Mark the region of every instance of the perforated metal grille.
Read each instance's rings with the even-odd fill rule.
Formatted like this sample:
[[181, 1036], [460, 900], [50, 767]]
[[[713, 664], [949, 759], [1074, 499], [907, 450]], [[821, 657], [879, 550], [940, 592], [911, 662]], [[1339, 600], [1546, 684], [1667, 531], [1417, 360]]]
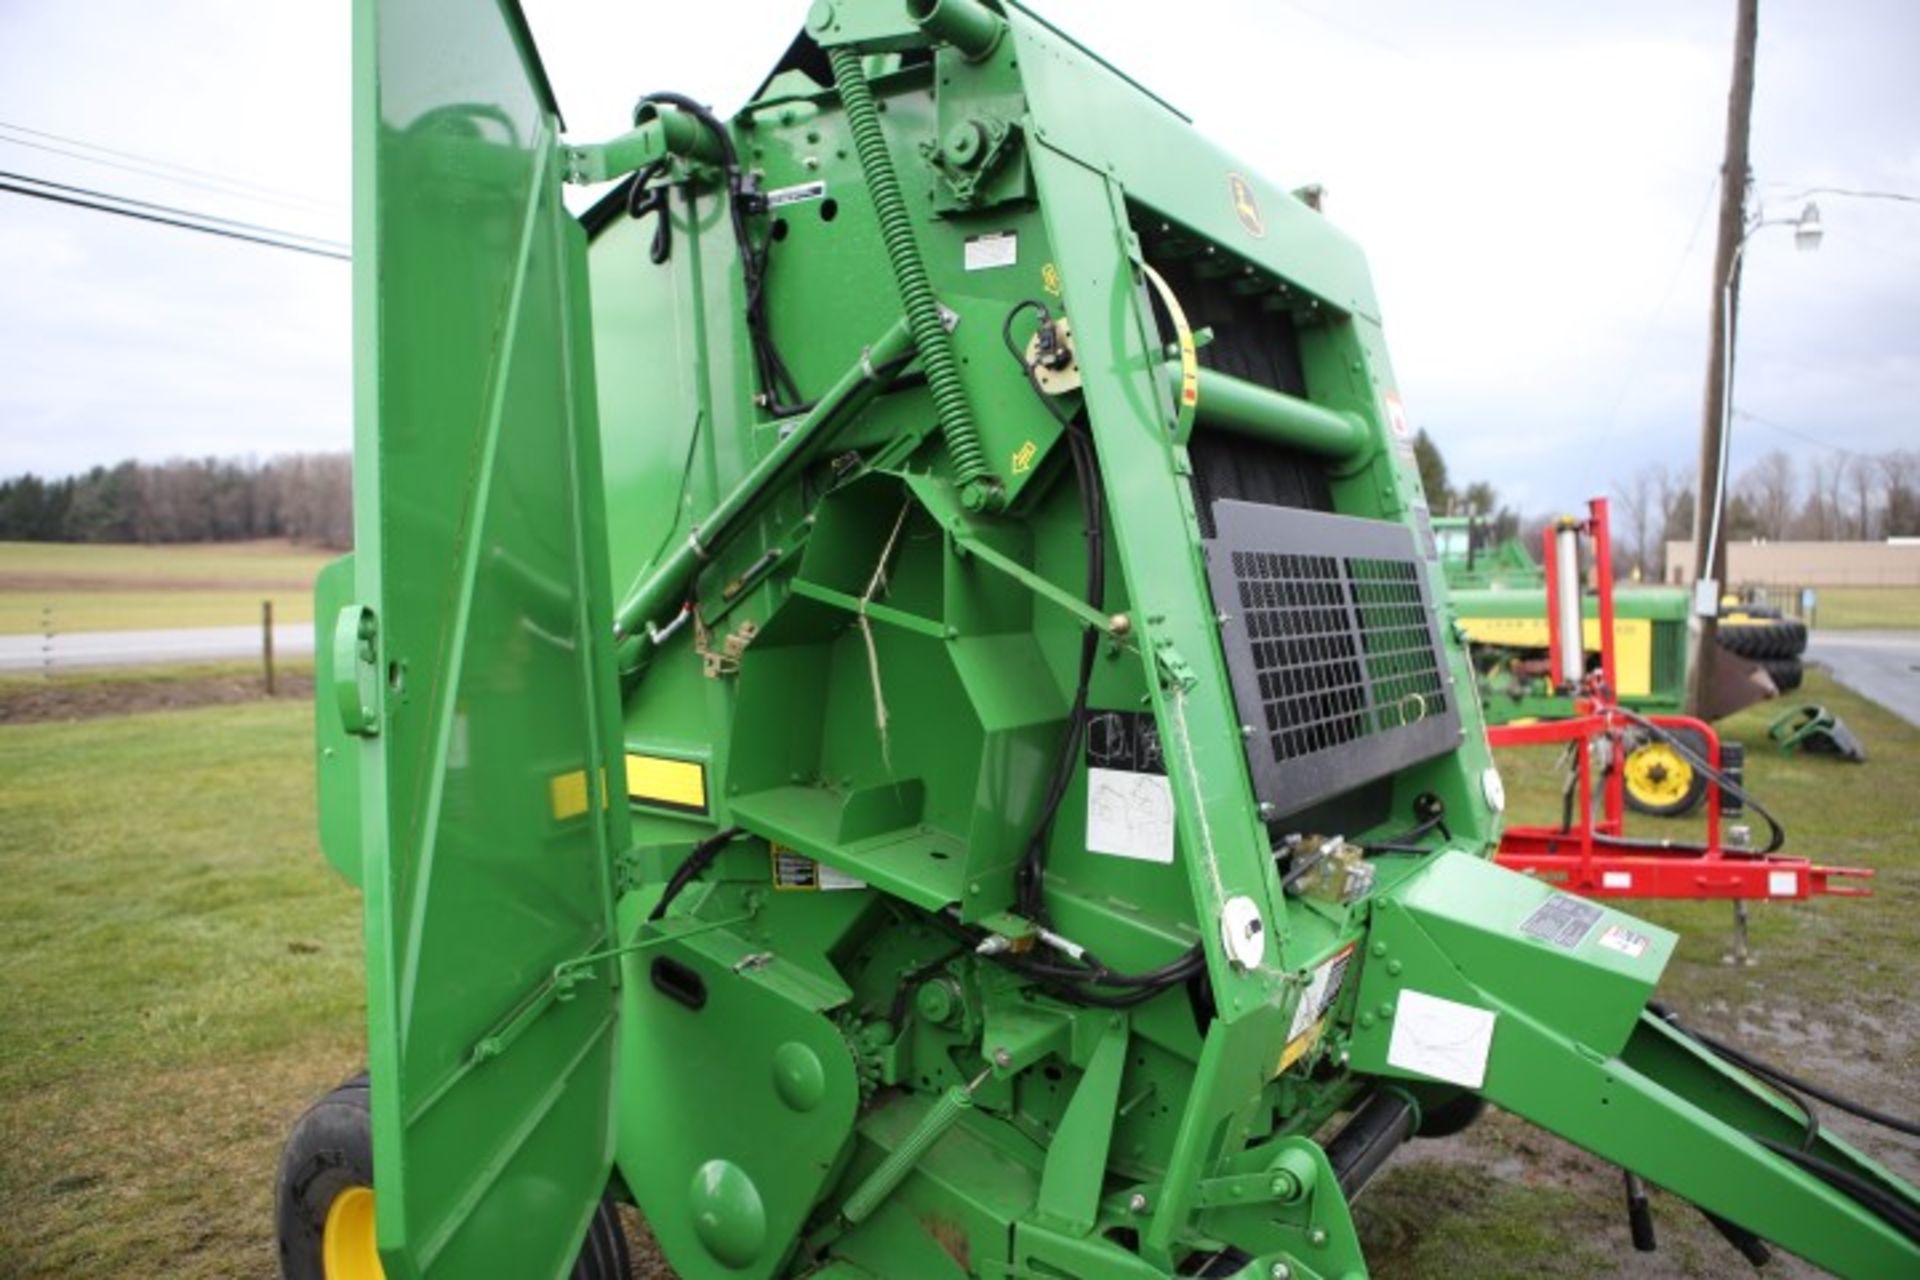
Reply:
[[1264, 713], [1264, 724], [1274, 756], [1285, 761], [1349, 741], [1367, 731], [1366, 671], [1354, 636], [1341, 562], [1335, 557], [1234, 550], [1232, 568]]
[[1448, 709], [1442, 673], [1429, 629], [1428, 612], [1421, 586], [1419, 567], [1411, 561], [1352, 557], [1346, 563], [1358, 624], [1366, 650], [1366, 664], [1373, 695], [1373, 729], [1380, 730], [1402, 727]]
[[1223, 635], [1241, 721], [1255, 728], [1247, 747], [1258, 795], [1285, 814], [1452, 747], [1457, 737], [1458, 721], [1411, 533], [1401, 525], [1226, 500], [1215, 505], [1219, 536], [1209, 543], [1209, 570], [1216, 602], [1229, 617]]

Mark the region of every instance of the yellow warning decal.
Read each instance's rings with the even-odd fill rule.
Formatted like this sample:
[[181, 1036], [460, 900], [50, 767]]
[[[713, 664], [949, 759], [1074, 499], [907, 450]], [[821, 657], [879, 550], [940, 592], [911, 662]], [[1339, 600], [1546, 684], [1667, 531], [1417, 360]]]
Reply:
[[555, 821], [565, 821], [585, 813], [588, 808], [587, 776], [584, 770], [576, 770], [552, 777], [549, 784], [551, 812]]
[[[587, 813], [589, 801], [585, 770], [575, 770], [557, 775], [549, 780], [549, 799], [553, 820], [563, 822]], [[601, 808], [606, 808], [605, 770], [600, 771], [601, 788]]]
[[1274, 1075], [1282, 1074], [1318, 1043], [1326, 1028], [1327, 1020], [1323, 1018], [1317, 1022], [1306, 1032], [1290, 1040], [1286, 1046], [1275, 1070]]
[[626, 758], [627, 792], [630, 800], [638, 803], [702, 813], [708, 811], [704, 765], [698, 762], [645, 754], [629, 753]]

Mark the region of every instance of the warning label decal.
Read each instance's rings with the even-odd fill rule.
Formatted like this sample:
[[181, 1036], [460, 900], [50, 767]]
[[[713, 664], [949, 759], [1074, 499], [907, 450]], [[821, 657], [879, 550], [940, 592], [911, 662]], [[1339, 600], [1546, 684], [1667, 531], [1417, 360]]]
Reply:
[[1601, 908], [1567, 894], [1555, 894], [1540, 905], [1520, 926], [1521, 933], [1558, 947], [1574, 949], [1582, 943], [1602, 916]]

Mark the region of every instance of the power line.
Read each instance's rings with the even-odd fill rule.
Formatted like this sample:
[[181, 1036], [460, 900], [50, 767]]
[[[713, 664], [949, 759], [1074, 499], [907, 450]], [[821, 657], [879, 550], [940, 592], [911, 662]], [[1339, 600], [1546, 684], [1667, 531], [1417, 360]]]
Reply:
[[0, 130], [22, 134], [132, 161], [146, 167], [137, 169], [56, 147], [12, 138], [0, 138], [5, 141], [94, 163], [197, 186], [204, 185], [155, 171], [165, 170], [215, 182], [230, 188], [258, 193], [260, 198], [269, 198], [278, 203], [290, 202], [324, 210], [338, 208], [337, 204], [262, 184], [125, 150], [109, 147], [65, 135], [0, 121]]
[[1609, 429], [1616, 423], [1636, 380], [1642, 363], [1649, 349], [1659, 321], [1671, 302], [1677, 287], [1692, 256], [1719, 182], [1717, 174], [1708, 181], [1686, 243], [1670, 274], [1659, 301], [1646, 321], [1615, 396], [1607, 421]]
[[1849, 457], [1864, 456], [1856, 451], [1821, 439], [1805, 432], [1737, 407], [1733, 412], [1736, 417], [1746, 420], [1809, 444], [1828, 449]]
[[1814, 195], [1828, 195], [1846, 198], [1884, 200], [1905, 203], [1920, 204], [1920, 195], [1909, 193], [1822, 186], [1799, 189], [1783, 194], [1780, 199], [1793, 200]]
[[[206, 217], [187, 210], [130, 201], [104, 193], [44, 183], [41, 187], [58, 187], [52, 190], [20, 185], [3, 179], [18, 176], [0, 172], [0, 190], [85, 209], [311, 255], [349, 261], [352, 256], [343, 248], [323, 247], [330, 242], [300, 243], [284, 237], [292, 234], [261, 228], [272, 234], [255, 234], [229, 226], [213, 225]], [[165, 209], [177, 218], [126, 206], [137, 203], [148, 209]], [[24, 178], [28, 182], [40, 182], [36, 179]], [[122, 201], [118, 205], [102, 201]], [[64, 191], [85, 194], [60, 194]]]
[[345, 251], [348, 246], [341, 242], [261, 224], [222, 217], [89, 188], [70, 185], [11, 171], [0, 169], [0, 177], [78, 195], [104, 199], [123, 205], [157, 211], [161, 213], [191, 218], [201, 222], [283, 238], [307, 241]]

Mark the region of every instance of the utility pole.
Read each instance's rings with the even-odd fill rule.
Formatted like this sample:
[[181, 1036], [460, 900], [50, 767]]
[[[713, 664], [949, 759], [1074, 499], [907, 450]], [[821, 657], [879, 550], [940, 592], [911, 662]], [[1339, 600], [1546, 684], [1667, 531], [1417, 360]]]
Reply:
[[1687, 692], [1687, 710], [1696, 717], [1704, 713], [1713, 687], [1717, 652], [1717, 601], [1726, 584], [1726, 532], [1721, 512], [1725, 499], [1721, 462], [1727, 414], [1729, 355], [1738, 303], [1738, 252], [1745, 233], [1751, 109], [1754, 90], [1758, 0], [1737, 0], [1735, 47], [1721, 179], [1721, 197], [1713, 275], [1710, 336], [1702, 422], [1698, 485], [1693, 524], [1695, 598]]

